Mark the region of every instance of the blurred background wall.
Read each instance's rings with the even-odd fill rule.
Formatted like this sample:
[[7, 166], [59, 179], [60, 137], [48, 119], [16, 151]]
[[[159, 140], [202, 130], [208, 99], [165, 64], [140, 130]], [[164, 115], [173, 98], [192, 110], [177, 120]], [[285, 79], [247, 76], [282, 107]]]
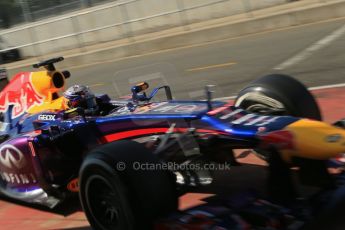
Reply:
[[189, 24], [206, 20], [244, 13], [266, 7], [285, 3], [290, 0], [118, 0], [114, 1], [106, 0], [0, 0], [0, 37], [4, 44], [0, 48], [0, 52], [4, 52], [12, 47], [19, 48], [23, 57], [39, 56], [67, 49], [80, 48], [91, 45], [126, 38], [130, 38], [136, 35], [148, 33], [183, 25], [186, 31]]

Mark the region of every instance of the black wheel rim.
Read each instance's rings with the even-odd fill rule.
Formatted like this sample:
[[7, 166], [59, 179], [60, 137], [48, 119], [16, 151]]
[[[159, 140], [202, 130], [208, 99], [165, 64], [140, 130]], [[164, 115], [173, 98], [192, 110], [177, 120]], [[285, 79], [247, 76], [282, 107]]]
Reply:
[[119, 197], [121, 197], [118, 191], [114, 188], [111, 185], [103, 176], [98, 175], [94, 175], [87, 179], [85, 190], [86, 200], [91, 215], [96, 222], [100, 226], [104, 229], [127, 229], [126, 224], [126, 220], [121, 202]]

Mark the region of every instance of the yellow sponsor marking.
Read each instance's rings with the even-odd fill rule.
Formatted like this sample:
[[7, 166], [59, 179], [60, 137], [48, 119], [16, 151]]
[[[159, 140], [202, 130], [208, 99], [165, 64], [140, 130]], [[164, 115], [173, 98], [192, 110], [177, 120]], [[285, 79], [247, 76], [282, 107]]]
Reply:
[[206, 70], [215, 68], [219, 68], [231, 66], [236, 64], [238, 63], [232, 62], [228, 63], [226, 63], [220, 64], [212, 65], [201, 67], [193, 68], [185, 70], [188, 72], [197, 71], [199, 71]]

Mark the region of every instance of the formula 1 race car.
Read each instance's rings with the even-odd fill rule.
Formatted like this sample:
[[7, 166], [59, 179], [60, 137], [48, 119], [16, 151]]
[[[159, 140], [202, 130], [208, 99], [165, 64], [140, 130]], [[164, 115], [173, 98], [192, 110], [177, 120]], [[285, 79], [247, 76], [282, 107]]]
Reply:
[[[65, 80], [70, 77], [69, 71], [56, 71], [54, 64], [64, 58], [54, 58], [34, 65], [35, 68], [45, 67], [44, 71], [19, 73], [3, 87], [0, 96], [1, 127], [0, 134], [0, 191], [3, 195], [22, 201], [44, 205], [52, 208], [74, 194], [79, 193], [80, 200], [88, 220], [94, 229], [151, 229], [155, 219], [177, 210], [178, 197], [190, 187], [198, 187], [212, 182], [212, 174], [203, 166], [212, 162], [221, 163], [228, 162], [235, 168], [237, 164], [232, 149], [252, 149], [269, 163], [268, 189], [271, 198], [281, 204], [287, 204], [297, 198], [290, 167], [297, 167], [301, 183], [324, 188], [336, 184], [327, 171], [327, 161], [345, 152], [345, 130], [341, 128], [343, 121], [330, 125], [320, 121], [321, 115], [314, 98], [299, 81], [284, 75], [269, 75], [254, 81], [239, 93], [235, 103], [212, 100], [212, 91], [206, 86], [204, 101], [174, 101], [169, 86], [156, 87], [149, 96], [145, 92], [149, 86], [146, 82], [131, 87], [132, 97], [127, 100], [112, 100], [106, 95], [94, 95], [84, 86], [73, 86], [64, 92]], [[165, 89], [167, 100], [159, 102], [151, 102], [157, 92]]]

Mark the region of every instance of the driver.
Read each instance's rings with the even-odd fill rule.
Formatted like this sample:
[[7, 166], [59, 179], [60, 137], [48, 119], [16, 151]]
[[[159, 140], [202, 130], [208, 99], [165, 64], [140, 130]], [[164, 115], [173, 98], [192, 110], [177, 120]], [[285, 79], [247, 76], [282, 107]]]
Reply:
[[85, 114], [90, 115], [95, 115], [98, 113], [99, 109], [97, 103], [95, 94], [86, 86], [82, 85], [74, 85], [70, 87], [63, 93], [63, 96], [67, 99], [67, 103], [68, 107], [72, 109], [75, 108], [81, 108], [83, 109]]

